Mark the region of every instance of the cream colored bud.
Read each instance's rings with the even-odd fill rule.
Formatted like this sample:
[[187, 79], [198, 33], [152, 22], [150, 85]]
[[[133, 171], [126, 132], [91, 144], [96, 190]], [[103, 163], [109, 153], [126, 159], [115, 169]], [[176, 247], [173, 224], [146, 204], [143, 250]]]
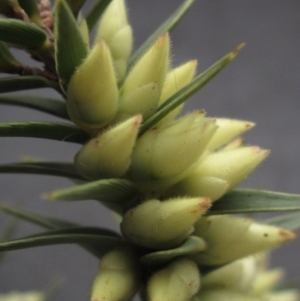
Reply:
[[240, 148], [244, 145], [244, 141], [241, 137], [237, 137], [239, 138], [236, 138], [227, 144], [223, 147], [221, 149], [222, 153], [224, 151], [232, 150], [235, 149]]
[[114, 67], [118, 83], [123, 78], [126, 72], [128, 60], [131, 53], [133, 41], [132, 33], [132, 29], [128, 22], [126, 8], [124, 0], [113, 0], [109, 5], [105, 11], [100, 21], [95, 41], [99, 41], [100, 39], [104, 39], [108, 45], [110, 49], [112, 55]]
[[238, 120], [221, 118], [216, 118], [217, 125], [219, 126], [214, 136], [209, 143], [207, 147], [208, 149], [213, 150], [218, 148], [230, 141], [234, 138], [251, 129], [255, 126], [255, 123], [247, 121]]
[[197, 221], [193, 235], [199, 236], [207, 242], [208, 248], [203, 252], [193, 255], [193, 258], [197, 263], [207, 265], [214, 265], [223, 264], [263, 251], [269, 250], [277, 247], [295, 238], [296, 236], [294, 232], [271, 226], [258, 223], [250, 219], [225, 215], [221, 216], [214, 216], [204, 217]]
[[116, 114], [118, 102], [118, 90], [113, 68], [110, 52], [104, 41], [100, 41], [93, 49], [83, 63], [78, 68], [73, 75], [70, 81], [67, 93], [67, 107], [68, 113], [72, 121], [79, 126], [89, 131], [92, 130], [96, 130], [110, 123]]
[[171, 194], [196, 196], [199, 195], [210, 197], [213, 202], [229, 191], [246, 178], [268, 155], [270, 151], [261, 149], [258, 147], [252, 146], [254, 147], [244, 147], [212, 153], [205, 157], [195, 169], [185, 178], [172, 188]]
[[299, 301], [299, 294], [298, 290], [295, 290], [291, 289], [289, 290], [285, 290], [272, 292], [268, 293], [263, 296], [263, 301]]
[[200, 276], [199, 271], [197, 265], [193, 261], [186, 259], [177, 259], [170, 263], [164, 268], [158, 271], [150, 278], [147, 288], [149, 297], [149, 301], [189, 301], [191, 297], [197, 293], [200, 287]]
[[[164, 33], [140, 60], [136, 64], [130, 72], [126, 79], [122, 88], [121, 89], [120, 102], [117, 119], [122, 119], [140, 113], [143, 115], [143, 120], [145, 120], [151, 116], [156, 110], [166, 76], [169, 63], [169, 54], [170, 42], [168, 33]], [[150, 92], [151, 89], [155, 89], [153, 93]]]
[[208, 142], [214, 134], [216, 127], [214, 120], [205, 118], [204, 111], [198, 111], [187, 115], [163, 127], [156, 127], [151, 129], [140, 137], [133, 152], [132, 161], [129, 175], [138, 183], [149, 183], [159, 186], [161, 181], [163, 184], [170, 185], [184, 177], [183, 172], [196, 162], [203, 152]]
[[180, 198], [176, 199], [171, 199], [163, 201], [152, 199], [154, 200], [148, 200], [134, 208], [127, 211], [124, 216], [121, 226], [121, 230], [124, 236], [131, 241], [139, 245], [153, 249], [169, 249], [180, 245], [194, 230], [193, 224], [207, 211], [211, 203], [208, 198]]
[[285, 272], [281, 269], [273, 269], [271, 270], [263, 271], [258, 273], [256, 277], [254, 282], [251, 287], [251, 293], [256, 295], [260, 295], [268, 292], [275, 288], [283, 278]]
[[252, 256], [250, 256], [233, 262], [214, 270], [206, 275], [202, 279], [202, 285], [203, 289], [225, 288], [237, 290], [242, 291], [248, 291], [253, 284], [258, 269], [256, 259]]
[[201, 290], [199, 294], [198, 294], [193, 298], [189, 301], [265, 301], [265, 300], [258, 297], [249, 295], [249, 294], [236, 291], [227, 289], [212, 289], [210, 290]]
[[137, 291], [139, 287], [141, 274], [140, 276], [138, 265], [138, 259], [131, 248], [121, 248], [112, 251], [105, 255], [101, 261], [100, 265], [100, 269], [94, 281], [91, 293], [90, 301], [98, 301], [102, 300], [111, 301], [127, 301], [131, 299]]
[[86, 144], [82, 148], [75, 157], [75, 167], [78, 173], [87, 179], [92, 180], [111, 177], [121, 177], [127, 170], [130, 164], [132, 151], [136, 141], [138, 130], [142, 120], [141, 115], [137, 115], [107, 130], [97, 137], [92, 139]]
[[84, 18], [80, 21], [79, 28], [80, 32], [85, 44], [88, 50], [90, 48], [89, 35], [89, 31], [86, 19]]
[[[159, 101], [158, 105], [160, 105], [166, 101], [166, 100], [177, 92], [185, 86], [191, 82], [195, 74], [197, 66], [197, 60], [192, 60], [170, 71], [167, 75]], [[183, 107], [183, 103], [163, 118], [160, 122], [165, 122], [172, 119], [179, 114]]]

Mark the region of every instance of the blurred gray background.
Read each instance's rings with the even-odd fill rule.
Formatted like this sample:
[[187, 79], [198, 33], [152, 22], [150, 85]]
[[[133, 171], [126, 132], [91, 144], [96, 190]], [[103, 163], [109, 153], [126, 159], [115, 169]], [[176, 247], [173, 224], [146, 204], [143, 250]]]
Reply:
[[[245, 136], [247, 142], [272, 150], [271, 157], [245, 182], [244, 187], [273, 190], [300, 194], [300, 102], [300, 2], [295, 0], [275, 1], [244, 1], [234, 0], [220, 1], [212, 0], [208, 1], [196, 0], [195, 4], [178, 27], [171, 34], [172, 42], [173, 66], [194, 58], [198, 59], [198, 71], [200, 72], [242, 42], [246, 42], [246, 47], [228, 67], [187, 103], [186, 110], [204, 107], [209, 116], [229, 117], [253, 121], [257, 123], [257, 127]], [[44, 247], [9, 253], [0, 267], [0, 292], [6, 292], [14, 289], [25, 290], [45, 288], [57, 275], [66, 278], [65, 286], [55, 300], [89, 300], [88, 293], [93, 278], [97, 270], [98, 263], [96, 259], [78, 247], [67, 245], [63, 246]], [[43, 192], [71, 185], [69, 181], [58, 178], [44, 176], [10, 175], [0, 174], [0, 199], [3, 203], [18, 205], [43, 213], [76, 221], [88, 225], [96, 225], [117, 228], [109, 213], [96, 202], [58, 203], [40, 200], [39, 196]], [[1, 138], [1, 163], [18, 161], [21, 155], [29, 155], [44, 159], [70, 161], [80, 147], [74, 144], [37, 139]], [[178, 0], [128, 0], [130, 19], [134, 29], [135, 47], [139, 46], [143, 41], [182, 1]], [[289, 278], [300, 278], [299, 254], [300, 250], [300, 239], [275, 252], [273, 258], [273, 266], [285, 266]], [[0, 111], [0, 122], [31, 120], [55, 120], [51, 117], [22, 108], [3, 106]], [[38, 228], [21, 221], [16, 236], [28, 235], [42, 230]], [[41, 94], [56, 96], [51, 90], [40, 90]], [[0, 227], [5, 222], [0, 215]], [[88, 1], [87, 6], [94, 2]], [[22, 56], [23, 60], [29, 59]]]

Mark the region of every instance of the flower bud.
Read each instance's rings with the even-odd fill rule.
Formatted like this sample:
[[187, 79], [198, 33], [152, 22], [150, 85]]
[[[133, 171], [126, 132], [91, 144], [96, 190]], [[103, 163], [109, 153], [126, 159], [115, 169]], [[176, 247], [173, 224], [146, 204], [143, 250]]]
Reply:
[[118, 90], [113, 68], [110, 52], [104, 41], [99, 41], [82, 64], [77, 68], [70, 81], [67, 93], [67, 109], [71, 120], [80, 127], [89, 131], [92, 130], [97, 130], [110, 123], [116, 114], [118, 102]]
[[150, 278], [147, 289], [149, 297], [149, 301], [189, 301], [191, 297], [197, 293], [200, 287], [200, 276], [199, 271], [197, 266], [192, 260], [184, 259], [177, 259], [175, 260], [164, 268], [158, 271]]
[[255, 123], [247, 121], [238, 120], [222, 118], [216, 118], [216, 122], [218, 126], [218, 130], [216, 132], [214, 136], [209, 143], [207, 147], [209, 150], [213, 150], [218, 148], [226, 143], [230, 141], [234, 138], [251, 129], [255, 126]]
[[100, 269], [94, 281], [91, 293], [90, 301], [97, 301], [101, 300], [112, 301], [126, 301], [131, 299], [138, 290], [140, 281], [140, 276], [138, 268], [138, 259], [130, 248], [120, 248], [110, 252], [103, 257], [100, 264]]
[[193, 224], [198, 220], [200, 216], [204, 214], [210, 206], [211, 202], [208, 198], [178, 198], [163, 201], [152, 199], [154, 200], [148, 200], [134, 208], [127, 211], [124, 216], [121, 226], [121, 230], [124, 236], [131, 241], [139, 245], [153, 249], [169, 249], [180, 245], [194, 230]]
[[107, 130], [96, 138], [92, 139], [86, 144], [82, 148], [76, 155], [74, 164], [77, 172], [85, 178], [90, 180], [94, 180], [102, 178], [116, 177], [120, 177], [128, 170], [131, 160], [131, 154], [136, 141], [138, 130], [142, 120], [141, 115], [137, 115]]
[[136, 114], [141, 113], [144, 121], [148, 118], [155, 112], [164, 83], [169, 63], [169, 52], [170, 42], [168, 33], [164, 33], [148, 51], [136, 64], [130, 72], [125, 81], [120, 93], [120, 104], [119, 106], [117, 120], [124, 119]]
[[82, 19], [79, 24], [79, 28], [80, 32], [85, 44], [87, 49], [90, 49], [90, 44], [89, 35], [89, 31], [87, 22], [85, 18], [82, 18]]
[[[182, 88], [191, 82], [195, 74], [197, 65], [197, 60], [192, 60], [170, 71], [167, 75], [159, 101], [158, 105], [160, 105], [166, 101], [170, 97], [180, 90]], [[163, 118], [159, 123], [167, 121], [172, 119], [179, 114], [182, 109], [184, 104], [182, 104], [175, 109]]]
[[201, 290], [195, 297], [190, 300], [193, 301], [261, 301], [263, 300], [259, 297], [249, 295], [249, 294], [236, 291], [227, 289], [213, 289], [209, 290]]
[[112, 55], [113, 61], [116, 77], [118, 82], [123, 78], [126, 72], [128, 60], [132, 49], [133, 40], [132, 33], [132, 29], [128, 22], [126, 9], [124, 0], [113, 0], [106, 9], [101, 19], [96, 36], [96, 42], [100, 40], [100, 39], [104, 39], [110, 49]]
[[13, 291], [5, 294], [0, 294], [0, 300], [3, 301], [39, 301], [46, 300], [46, 296], [41, 292], [34, 291], [20, 292]]
[[222, 216], [214, 216], [204, 217], [197, 221], [195, 225], [195, 232], [192, 234], [203, 238], [207, 243], [208, 247], [206, 250], [192, 256], [197, 263], [207, 265], [216, 265], [223, 264], [260, 252], [275, 248], [295, 238], [296, 237], [295, 233], [272, 226], [257, 223], [250, 219], [224, 215]]
[[214, 134], [216, 127], [214, 120], [205, 118], [204, 112], [198, 111], [187, 115], [165, 126], [152, 128], [141, 137], [139, 139], [132, 155], [132, 163], [129, 174], [136, 182], [141, 184], [144, 188], [148, 186], [152, 188], [154, 184], [158, 190], [162, 186], [168, 186], [173, 184], [186, 176], [183, 172], [196, 162], [203, 152], [208, 142]]
[[258, 273], [256, 277], [254, 282], [251, 287], [251, 293], [256, 295], [260, 295], [268, 292], [275, 288], [283, 278], [285, 272], [281, 269], [273, 269], [271, 270], [263, 271]]
[[244, 145], [244, 141], [241, 137], [237, 137], [239, 138], [236, 138], [227, 144], [223, 147], [222, 147], [220, 151], [226, 151], [235, 149], [240, 148]]
[[242, 291], [248, 291], [253, 283], [255, 277], [257, 272], [257, 264], [256, 259], [252, 256], [250, 256], [233, 262], [214, 270], [206, 275], [202, 279], [202, 285], [203, 289], [225, 288], [237, 290]]
[[269, 151], [254, 146], [252, 147], [242, 147], [240, 148], [212, 153], [205, 157], [200, 163], [188, 176], [171, 188], [171, 189], [168, 195], [172, 194], [173, 195], [206, 196], [210, 197], [212, 201], [219, 199], [220, 197], [232, 189], [240, 182], [245, 179], [247, 175], [255, 169], [268, 155]]

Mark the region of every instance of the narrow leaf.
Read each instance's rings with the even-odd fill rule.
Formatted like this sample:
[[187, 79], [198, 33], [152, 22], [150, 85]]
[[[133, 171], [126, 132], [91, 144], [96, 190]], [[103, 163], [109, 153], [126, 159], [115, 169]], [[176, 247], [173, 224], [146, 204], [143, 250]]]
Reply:
[[54, 176], [59, 176], [77, 180], [85, 180], [79, 175], [78, 175], [73, 166], [73, 164], [69, 163], [44, 162], [33, 162], [29, 163], [25, 162], [20, 162], [22, 163], [18, 163], [4, 164], [0, 165], [0, 173], [19, 173], [34, 174], [38, 174]]
[[210, 215], [214, 214], [243, 213], [257, 213], [262, 212], [283, 211], [287, 211], [300, 210], [300, 195], [281, 193], [277, 192], [260, 190], [242, 189], [237, 189], [230, 192], [214, 203], [212, 207], [208, 213]]
[[[27, 221], [45, 228], [49, 230], [56, 230], [64, 228], [80, 227], [80, 225], [64, 220], [54, 218], [28, 211], [18, 208], [18, 209], [2, 205], [0, 205], [0, 210], [1, 210], [6, 213], [10, 214], [16, 217]], [[86, 250], [97, 257], [101, 256], [101, 252], [99, 255], [98, 249], [91, 246], [82, 244], [81, 246]], [[114, 231], [106, 230], [108, 234], [116, 235]]]
[[0, 78], [0, 93], [13, 92], [23, 90], [27, 90], [41, 88], [51, 88], [55, 90], [60, 93], [62, 93], [58, 83], [53, 81], [47, 80], [46, 78], [39, 76], [12, 76], [8, 77]]
[[67, 3], [63, 0], [57, 0], [56, 4], [55, 15], [55, 44], [56, 68], [59, 75], [63, 84], [67, 84], [69, 81], [76, 68], [80, 65], [87, 55], [88, 51], [81, 34], [77, 23]]
[[85, 17], [86, 19], [89, 30], [90, 31], [92, 30], [94, 26], [97, 22], [106, 8], [112, 0], [97, 0], [96, 2], [86, 15]]
[[46, 33], [35, 25], [31, 23], [13, 19], [8, 19], [0, 18], [0, 40], [11, 44], [15, 44], [26, 48], [32, 50], [36, 50], [41, 48], [50, 42], [48, 41]]
[[[12, 236], [16, 229], [17, 221], [17, 219], [13, 218], [8, 222], [2, 230], [0, 234], [0, 242], [2, 241], [9, 240]], [[0, 253], [0, 261], [4, 258], [5, 254], [4, 253]]]
[[69, 5], [75, 17], [77, 17], [78, 14], [82, 7], [86, 1], [87, 0], [67, 0], [67, 2]]
[[89, 140], [89, 135], [85, 131], [70, 124], [65, 123], [43, 122], [18, 122], [14, 123], [0, 123], [0, 136], [5, 137], [28, 137], [49, 139], [62, 141], [63, 142], [70, 142], [82, 144]]
[[65, 103], [60, 100], [32, 95], [0, 95], [0, 104], [15, 105], [29, 108], [53, 115], [60, 118], [69, 119], [67, 112]]
[[291, 231], [296, 230], [300, 228], [300, 214], [298, 211], [297, 213], [287, 214], [282, 216], [270, 218], [271, 219], [264, 220], [264, 224], [265, 223], [276, 226], [280, 228], [286, 229]]
[[171, 31], [179, 22], [183, 17], [190, 7], [191, 7], [195, 0], [185, 0], [177, 10], [158, 28], [142, 45], [133, 55], [132, 57], [129, 65], [131, 66], [150, 48], [154, 43], [164, 32]]
[[[0, 204], [0, 211], [4, 212], [20, 219], [30, 222], [34, 224], [45, 228], [51, 230], [74, 227], [78, 226], [80, 226], [76, 224], [71, 222], [60, 219], [54, 218], [47, 216], [39, 214], [26, 210], [19, 208], [15, 208]], [[5, 238], [0, 240], [7, 240], [8, 238], [9, 237]]]
[[5, 42], [0, 42], [0, 71], [4, 73], [17, 73], [21, 65], [21, 63], [13, 56]]
[[67, 188], [54, 191], [43, 195], [43, 198], [53, 200], [79, 201], [84, 200], [89, 200], [93, 199], [97, 200], [110, 207], [115, 209], [120, 208], [121, 211], [126, 209], [135, 200], [138, 195], [138, 191], [136, 186], [131, 182], [127, 180], [123, 179], [108, 179], [100, 180]]
[[141, 135], [153, 126], [169, 113], [177, 107], [183, 103], [200, 89], [222, 70], [235, 58], [237, 54], [242, 48], [245, 44], [241, 44], [234, 50], [222, 58], [202, 73], [195, 77], [192, 82], [181, 89], [162, 104], [157, 110], [142, 126], [140, 131], [140, 135]]
[[175, 258], [181, 256], [189, 255], [206, 249], [207, 245], [205, 241], [202, 238], [194, 236], [190, 236], [182, 245], [176, 248], [168, 250], [153, 252], [154, 253], [149, 253], [141, 257], [140, 260], [142, 264], [151, 268], [155, 268], [158, 266], [163, 265]]
[[39, 234], [25, 237], [18, 239], [8, 241], [4, 242], [0, 242], [0, 252], [16, 250], [36, 247], [43, 246], [62, 244], [81, 244], [95, 248], [97, 248], [99, 256], [106, 253], [109, 250], [115, 247], [120, 246], [126, 245], [126, 241], [116, 235], [112, 235], [110, 231], [104, 229], [88, 227], [79, 227], [75, 228], [63, 229], [46, 232]]

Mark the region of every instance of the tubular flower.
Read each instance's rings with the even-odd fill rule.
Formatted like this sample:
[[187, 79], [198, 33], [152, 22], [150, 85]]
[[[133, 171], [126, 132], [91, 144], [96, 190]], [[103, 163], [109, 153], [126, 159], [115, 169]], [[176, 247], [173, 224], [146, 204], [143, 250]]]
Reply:
[[[125, 1], [121, 0], [97, 1], [87, 14], [80, 10], [86, 0], [56, 0], [52, 11], [50, 1], [0, 0], [0, 13], [19, 20], [0, 19], [0, 72], [25, 74], [29, 69], [16, 59], [8, 48], [13, 44], [28, 51], [32, 58], [44, 63], [44, 71], [33, 67], [32, 74], [19, 82], [15, 77], [3, 78], [2, 92], [11, 92], [11, 88], [52, 87], [64, 98], [65, 102], [45, 98], [45, 103], [29, 97], [7, 96], [1, 98], [1, 102], [33, 107], [66, 119], [69, 123], [15, 123], [1, 126], [0, 132], [5, 136], [29, 136], [74, 142], [80, 145], [73, 163], [31, 161], [1, 167], [1, 172], [24, 171], [64, 176], [72, 180], [77, 185], [43, 194], [43, 198], [72, 201], [95, 200], [112, 211], [118, 222], [120, 233], [97, 227], [85, 227], [67, 221], [12, 209], [1, 205], [1, 210], [44, 226], [49, 231], [11, 242], [0, 242], [0, 252], [52, 243], [75, 243], [100, 259], [100, 267], [91, 289], [91, 301], [130, 301], [138, 291], [144, 301], [296, 301], [299, 296], [296, 290], [278, 290], [278, 284], [283, 275], [282, 269], [268, 269], [267, 252], [295, 238], [294, 230], [300, 226], [299, 216], [291, 216], [259, 222], [249, 218], [232, 216], [232, 214], [249, 214], [254, 212], [300, 210], [300, 197], [276, 192], [239, 189], [235, 188], [267, 158], [270, 151], [259, 147], [245, 144], [240, 135], [254, 127], [252, 122], [227, 118], [210, 118], [202, 108], [180, 115], [185, 101], [207, 83], [235, 58], [245, 44], [241, 44], [200, 74], [196, 74], [197, 60], [190, 60], [173, 68], [171, 60], [171, 31], [194, 0], [185, 0], [176, 12], [131, 56], [133, 38]], [[97, 24], [95, 41], [90, 46], [90, 33]]]

